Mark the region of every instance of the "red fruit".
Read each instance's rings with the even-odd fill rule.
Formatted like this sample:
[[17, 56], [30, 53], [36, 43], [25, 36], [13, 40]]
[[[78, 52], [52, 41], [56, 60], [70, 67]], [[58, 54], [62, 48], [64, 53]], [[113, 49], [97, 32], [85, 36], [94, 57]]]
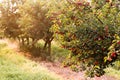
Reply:
[[56, 31], [55, 33], [62, 35], [65, 33]]
[[64, 46], [64, 45], [60, 47], [62, 48], [67, 48]]
[[104, 31], [105, 29], [105, 34], [108, 35], [109, 30], [108, 26], [105, 26]]
[[111, 6], [115, 6], [115, 4], [113, 3], [111, 3]]
[[55, 33], [59, 34], [61, 32], [57, 31]]
[[56, 24], [61, 25], [61, 22], [59, 21], [56, 22], [58, 23]]
[[63, 65], [64, 68], [68, 67], [66, 66], [68, 65]]
[[112, 58], [110, 57], [106, 60], [111, 61], [112, 61]]
[[71, 19], [74, 20], [75, 18], [75, 16], [72, 16]]
[[116, 43], [119, 44], [120, 44], [120, 40], [119, 42]]
[[68, 50], [75, 51], [75, 48], [71, 48]]
[[72, 48], [67, 49], [70, 50], [72, 50]]
[[101, 40], [101, 37], [99, 37], [98, 40]]
[[73, 51], [76, 49], [74, 48], [70, 49]]
[[114, 51], [111, 55], [111, 57], [114, 57], [112, 58], [116, 57], [116, 53]]
[[100, 63], [96, 61], [95, 60], [94, 64], [97, 65]]
[[57, 32], [57, 34], [60, 34], [62, 32]]
[[57, 30], [55, 33], [59, 33]]
[[105, 49], [106, 48], [102, 48], [103, 52]]
[[85, 6], [89, 6], [91, 4], [88, 2], [86, 2]]
[[110, 2], [110, 0], [106, 0], [106, 2]]
[[96, 38], [93, 40], [96, 41], [98, 39]]
[[80, 6], [83, 6], [83, 3], [79, 2], [75, 3]]

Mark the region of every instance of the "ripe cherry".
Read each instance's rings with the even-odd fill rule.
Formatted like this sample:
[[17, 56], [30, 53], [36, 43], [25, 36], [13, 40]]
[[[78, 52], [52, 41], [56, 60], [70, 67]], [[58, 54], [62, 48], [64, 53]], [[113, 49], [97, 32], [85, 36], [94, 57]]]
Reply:
[[106, 2], [110, 2], [110, 0], [106, 0]]
[[116, 57], [116, 53], [114, 51], [111, 55], [111, 57], [115, 58]]
[[75, 3], [80, 6], [83, 6], [83, 3], [79, 2]]
[[97, 61], [95, 61], [94, 64], [97, 65], [100, 63]]
[[120, 44], [120, 40], [119, 42], [116, 43], [119, 44]]

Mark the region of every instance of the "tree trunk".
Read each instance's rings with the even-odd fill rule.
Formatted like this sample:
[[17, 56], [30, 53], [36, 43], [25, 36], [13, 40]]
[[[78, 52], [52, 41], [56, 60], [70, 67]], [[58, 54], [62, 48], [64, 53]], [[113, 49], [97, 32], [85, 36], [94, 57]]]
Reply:
[[20, 38], [22, 39], [22, 45], [24, 45], [24, 38]]
[[27, 44], [28, 46], [29, 44], [29, 37], [26, 38]]
[[49, 41], [45, 41], [45, 43], [43, 49], [44, 51], [46, 49], [48, 42]]
[[48, 44], [48, 53], [50, 57], [51, 55], [51, 40]]
[[51, 57], [51, 43], [54, 38], [55, 37], [51, 37], [48, 41], [48, 53]]
[[20, 44], [20, 37], [17, 37], [17, 38]]

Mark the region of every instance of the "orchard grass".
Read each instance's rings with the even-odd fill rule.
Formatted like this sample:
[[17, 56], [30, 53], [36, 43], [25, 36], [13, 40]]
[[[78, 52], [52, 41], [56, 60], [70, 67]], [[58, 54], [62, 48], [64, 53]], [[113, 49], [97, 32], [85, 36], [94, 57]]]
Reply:
[[6, 44], [2, 43], [0, 43], [0, 80], [62, 80], [62, 78], [60, 76], [56, 75], [53, 73], [49, 71], [45, 68], [41, 66], [37, 63], [33, 61], [29, 60], [23, 56], [18, 53], [14, 52], [14, 51], [9, 49]]
[[[50, 57], [51, 61], [56, 62], [62, 62], [68, 57], [69, 53], [71, 53], [69, 50], [62, 48], [62, 46], [57, 40], [53, 40], [52, 42], [51, 49], [51, 59]], [[38, 47], [42, 48], [43, 47], [45, 42], [43, 40], [39, 40], [36, 44], [35, 46]]]
[[106, 75], [115, 77], [119, 80], [120, 80], [120, 70], [114, 69], [113, 67], [109, 67], [105, 69], [106, 74], [105, 72]]
[[53, 61], [57, 61], [61, 62], [65, 61], [68, 56], [71, 52], [68, 50], [61, 47], [62, 45], [57, 42], [58, 41], [53, 41], [52, 44], [51, 49], [52, 47], [52, 51], [51, 55], [53, 56], [51, 56], [53, 60]]

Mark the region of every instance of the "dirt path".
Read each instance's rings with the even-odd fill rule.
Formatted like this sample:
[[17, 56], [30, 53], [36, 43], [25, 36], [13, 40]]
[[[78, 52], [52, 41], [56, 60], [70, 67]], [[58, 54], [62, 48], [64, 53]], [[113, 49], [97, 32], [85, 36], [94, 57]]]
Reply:
[[0, 43], [6, 43], [10, 49], [17, 51], [18, 49], [18, 43], [14, 41], [11, 41], [7, 39], [0, 39]]
[[42, 61], [43, 62], [40, 62], [41, 65], [48, 68], [49, 70], [54, 72], [59, 75], [63, 77], [64, 80], [85, 80], [84, 73], [83, 72], [79, 72], [77, 73], [72, 71], [67, 67], [65, 68], [60, 66], [62, 65], [59, 63], [54, 63]]
[[[118, 80], [116, 78], [109, 76], [103, 75], [105, 76], [90, 78], [86, 78], [84, 74], [84, 72], [77, 72], [79, 73], [71, 71], [68, 67], [64, 68], [63, 66], [62, 68], [60, 63], [55, 63], [44, 61], [39, 61], [39, 59], [33, 58], [35, 59], [31, 59], [37, 62], [42, 66], [47, 68], [49, 70], [61, 76], [61, 78], [62, 76], [64, 80]], [[0, 43], [6, 43], [10, 49], [12, 49], [16, 51], [19, 51], [18, 46], [19, 45], [15, 42], [14, 41], [12, 42], [6, 39], [2, 40], [0, 40]]]
[[55, 63], [43, 61], [41, 62], [39, 62], [41, 66], [43, 66], [47, 68], [49, 69], [47, 70], [49, 70], [56, 73], [57, 74], [63, 77], [64, 80], [119, 80], [115, 78], [115, 77], [104, 75], [100, 77], [96, 77], [92, 78], [85, 77], [84, 72], [75, 72], [71, 71], [68, 67], [64, 68], [63, 66], [62, 68], [60, 63]]

